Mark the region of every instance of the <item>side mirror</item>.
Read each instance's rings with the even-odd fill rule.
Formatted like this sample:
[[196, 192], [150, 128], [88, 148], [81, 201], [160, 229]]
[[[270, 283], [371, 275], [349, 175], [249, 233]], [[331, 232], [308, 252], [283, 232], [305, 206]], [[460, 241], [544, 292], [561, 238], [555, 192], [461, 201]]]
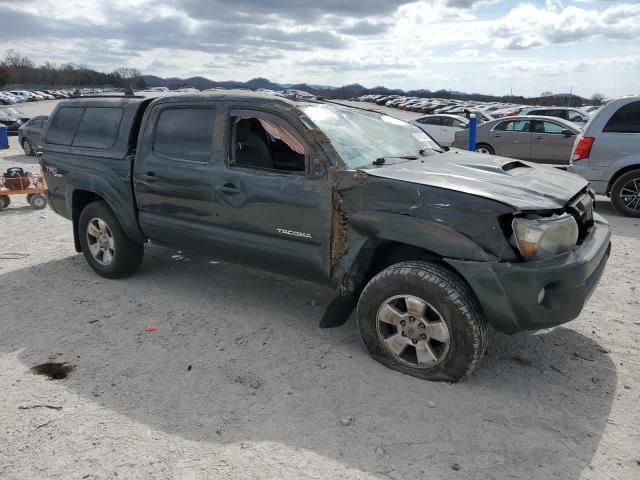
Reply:
[[575, 135], [576, 134], [572, 131], [568, 129], [564, 129], [563, 128], [562, 133], [565, 137], [570, 137]]

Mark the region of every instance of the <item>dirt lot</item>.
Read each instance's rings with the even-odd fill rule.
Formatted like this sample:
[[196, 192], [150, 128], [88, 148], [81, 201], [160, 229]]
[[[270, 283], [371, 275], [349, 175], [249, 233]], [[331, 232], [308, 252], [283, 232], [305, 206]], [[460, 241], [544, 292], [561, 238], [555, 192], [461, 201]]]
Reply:
[[[112, 282], [95, 276], [73, 248], [70, 223], [48, 210], [34, 211], [20, 198], [0, 215], [0, 479], [79, 479], [344, 478], [411, 479], [415, 478], [494, 479], [640, 479], [640, 318], [639, 312], [640, 220], [619, 217], [605, 200], [597, 208], [611, 221], [614, 231], [612, 256], [600, 286], [579, 319], [561, 327], [532, 334], [509, 336], [494, 333], [488, 355], [471, 378], [460, 384], [430, 383], [396, 373], [371, 360], [359, 341], [353, 320], [338, 329], [322, 330], [317, 326], [332, 292], [308, 283], [154, 247], [149, 248], [138, 275]], [[31, 373], [29, 368], [47, 361], [67, 362], [74, 367], [66, 379], [52, 380]], [[35, 171], [34, 159], [23, 157], [13, 136], [10, 149], [0, 153], [0, 169], [16, 164]], [[30, 115], [49, 111], [52, 101], [22, 107]], [[143, 330], [150, 323], [160, 328], [155, 333]]]

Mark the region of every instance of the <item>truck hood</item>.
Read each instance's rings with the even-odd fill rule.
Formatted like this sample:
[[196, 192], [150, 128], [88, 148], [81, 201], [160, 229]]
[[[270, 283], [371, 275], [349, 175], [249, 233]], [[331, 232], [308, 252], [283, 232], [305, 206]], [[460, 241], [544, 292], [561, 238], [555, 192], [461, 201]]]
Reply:
[[462, 192], [501, 202], [522, 211], [531, 210], [550, 210], [561, 209], [589, 183], [584, 178], [555, 168], [513, 159], [453, 149], [447, 152], [403, 163], [363, 169], [369, 175]]

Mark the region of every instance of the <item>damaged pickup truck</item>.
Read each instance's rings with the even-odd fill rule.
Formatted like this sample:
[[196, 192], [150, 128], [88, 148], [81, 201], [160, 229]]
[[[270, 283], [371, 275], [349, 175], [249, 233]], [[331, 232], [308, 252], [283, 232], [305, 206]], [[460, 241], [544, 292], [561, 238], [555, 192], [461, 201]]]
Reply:
[[472, 371], [487, 348], [488, 326], [507, 333], [552, 327], [576, 318], [600, 279], [610, 252], [610, 227], [593, 209], [594, 197], [586, 181], [579, 176], [526, 162], [456, 150], [446, 151], [417, 127], [384, 115], [325, 102], [295, 101], [255, 93], [229, 92], [149, 98], [86, 98], [59, 102], [46, 126], [38, 155], [44, 173], [50, 208], [72, 221], [76, 248], [98, 274], [112, 279], [132, 274], [142, 262], [144, 242], [210, 254], [222, 259], [331, 286], [338, 294], [325, 313], [325, 324], [342, 323], [356, 306], [359, 335], [374, 358], [393, 369], [429, 380], [459, 381]]

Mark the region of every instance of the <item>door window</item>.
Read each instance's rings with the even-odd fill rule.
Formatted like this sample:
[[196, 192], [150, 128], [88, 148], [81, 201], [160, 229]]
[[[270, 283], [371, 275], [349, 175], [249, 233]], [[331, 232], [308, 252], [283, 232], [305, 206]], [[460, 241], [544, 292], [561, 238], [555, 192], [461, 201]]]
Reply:
[[235, 116], [231, 118], [232, 130], [232, 166], [273, 170], [291, 172], [304, 172], [306, 163], [305, 156], [305, 145], [291, 129], [276, 119], [264, 117]]
[[529, 132], [529, 127], [530, 123], [529, 120], [509, 120], [511, 121], [506, 121], [499, 124], [493, 129], [497, 131], [516, 132]]
[[620, 108], [609, 120], [603, 130], [603, 132], [628, 133], [640, 133], [640, 101], [636, 101], [628, 104]]
[[169, 108], [162, 110], [158, 118], [155, 129], [153, 147], [154, 152], [167, 158], [179, 161], [184, 160], [203, 163], [207, 163], [211, 156], [213, 131], [215, 116], [215, 108], [200, 108], [196, 107], [188, 108], [181, 107], [179, 108]]
[[534, 133], [559, 134], [563, 134], [563, 132], [566, 128], [557, 123], [549, 121], [534, 121]]
[[467, 124], [459, 120], [457, 120], [453, 119], [453, 124], [452, 126], [456, 128], [466, 128], [467, 126]]
[[418, 120], [419, 123], [431, 125], [440, 125], [440, 117], [426, 117]]
[[449, 127], [453, 126], [453, 119], [449, 117], [441, 117], [441, 122], [442, 126]]

